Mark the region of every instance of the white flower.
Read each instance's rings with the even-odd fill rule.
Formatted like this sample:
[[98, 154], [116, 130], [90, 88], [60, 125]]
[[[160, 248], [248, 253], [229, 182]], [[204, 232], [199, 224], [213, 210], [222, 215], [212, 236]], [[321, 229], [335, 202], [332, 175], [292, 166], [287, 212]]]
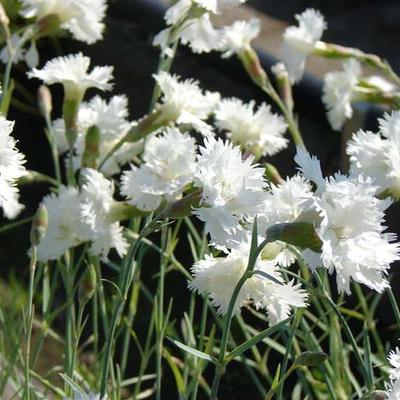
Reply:
[[351, 118], [353, 114], [353, 111], [351, 103], [354, 95], [354, 90], [361, 74], [361, 65], [355, 59], [351, 59], [343, 64], [343, 71], [330, 72], [325, 75], [323, 89], [323, 95], [322, 99], [327, 110], [327, 116], [331, 125], [334, 130], [340, 130], [345, 120]]
[[[310, 183], [303, 177], [296, 174], [293, 178], [288, 178], [279, 185], [271, 184], [264, 203], [264, 208], [262, 212], [258, 214], [257, 218], [258, 226], [258, 231], [260, 235], [265, 235], [267, 228], [273, 225], [281, 223], [288, 223], [295, 222], [301, 215], [305, 211], [309, 208], [308, 204], [313, 195]], [[296, 256], [284, 243], [280, 243], [281, 251], [273, 257], [276, 263], [284, 267], [288, 267], [296, 260]]]
[[389, 363], [390, 361], [391, 367], [389, 371], [389, 378], [392, 380], [399, 379], [400, 377], [400, 349], [397, 347], [389, 353], [388, 358]]
[[230, 7], [237, 6], [246, 2], [248, 0], [193, 0], [194, 4], [195, 3], [199, 6], [215, 14], [220, 13], [221, 9]]
[[48, 213], [48, 226], [45, 237], [38, 246], [38, 260], [44, 262], [50, 260], [54, 260], [60, 257], [70, 248], [78, 245], [87, 240], [89, 232], [87, 226], [81, 221], [80, 212], [80, 200], [78, 190], [72, 187], [67, 187], [61, 186], [58, 194], [51, 194], [43, 198], [43, 204], [46, 208]]
[[397, 380], [386, 383], [386, 400], [400, 400], [400, 379], [397, 379]]
[[359, 131], [353, 137], [347, 144], [347, 153], [350, 157], [350, 170], [352, 174], [362, 174], [372, 178], [374, 184], [380, 187], [380, 192], [387, 191], [396, 198], [400, 198], [400, 111], [395, 111], [390, 114], [385, 114], [383, 118], [379, 119], [380, 125], [380, 130], [378, 133]]
[[255, 39], [258, 35], [260, 31], [260, 22], [257, 18], [252, 18], [248, 21], [235, 21], [232, 25], [222, 28], [220, 35], [221, 44], [217, 47], [219, 51], [223, 52], [222, 57], [225, 58], [231, 57], [233, 55], [241, 52], [247, 49], [250, 45], [251, 41]]
[[18, 179], [25, 174], [26, 171], [24, 166], [25, 160], [24, 155], [17, 150], [15, 139], [10, 135], [13, 129], [14, 123], [5, 119], [4, 117], [0, 116], [0, 208], [2, 208], [5, 216], [9, 219], [15, 218], [24, 207], [24, 206], [19, 203], [19, 192], [16, 186]]
[[351, 279], [363, 284], [381, 293], [389, 285], [385, 277], [391, 263], [399, 258], [399, 244], [391, 242], [395, 240], [395, 235], [382, 232], [387, 228], [382, 225], [384, 218], [384, 212], [391, 202], [376, 199], [377, 187], [373, 186], [370, 180], [364, 179], [360, 176], [349, 178], [339, 174], [324, 180], [320, 171], [319, 163], [315, 158], [311, 158], [307, 152], [299, 148], [295, 159], [305, 177], [311, 180], [318, 186], [310, 205], [319, 215], [313, 221], [317, 233], [323, 242], [320, 257], [320, 263], [331, 273], [336, 270], [336, 279], [339, 292], [351, 293], [350, 288]]
[[21, 0], [23, 7], [21, 14], [26, 18], [30, 18], [34, 17], [39, 21], [50, 15], [57, 15], [60, 20], [61, 28], [69, 31], [75, 39], [91, 44], [102, 38], [104, 29], [104, 25], [103, 21], [107, 7], [106, 0]]
[[107, 257], [111, 248], [114, 248], [121, 257], [126, 253], [128, 245], [126, 240], [123, 236], [123, 227], [117, 222], [112, 222], [112, 207], [115, 202], [113, 198], [114, 188], [113, 182], [105, 178], [102, 174], [95, 170], [91, 169], [85, 169], [80, 173], [85, 183], [82, 186], [80, 201], [81, 205], [80, 215], [82, 220], [89, 228], [89, 239], [92, 243], [90, 250], [92, 254]]
[[[98, 163], [101, 163], [111, 150], [124, 136], [128, 131], [132, 125], [127, 119], [128, 115], [128, 101], [125, 95], [113, 96], [108, 102], [97, 95], [87, 103], [85, 102], [80, 105], [77, 121], [78, 129], [78, 136], [74, 146], [74, 153], [73, 162], [75, 170], [80, 168], [82, 157], [85, 147], [85, 138], [87, 130], [92, 126], [97, 126], [100, 132], [99, 154]], [[132, 160], [142, 149], [143, 145], [142, 140], [134, 143], [126, 143], [110, 157], [102, 167], [102, 172], [108, 176], [120, 172], [120, 166]], [[55, 138], [60, 153], [66, 152], [69, 148], [65, 132], [65, 126], [63, 118], [53, 121], [53, 129], [55, 134]]]
[[162, 112], [163, 118], [170, 121], [174, 121], [178, 124], [186, 124], [191, 126], [196, 130], [205, 135], [210, 135], [212, 132], [212, 127], [205, 122], [220, 99], [220, 95], [217, 93], [207, 92], [203, 93], [197, 81], [191, 80], [180, 81], [179, 77], [175, 75], [171, 75], [165, 72], [162, 72], [154, 76], [159, 86], [162, 93], [161, 102], [158, 106]]
[[[234, 309], [238, 313], [242, 307], [251, 301], [257, 309], [264, 308], [268, 313], [268, 320], [271, 325], [278, 323], [289, 316], [292, 307], [305, 307], [307, 295], [293, 281], [285, 283], [275, 264], [271, 262], [258, 259], [254, 269], [267, 273], [282, 284], [277, 283], [266, 277], [259, 275], [254, 275], [246, 281], [239, 293]], [[246, 270], [248, 262], [248, 253], [242, 250], [232, 249], [225, 258], [206, 255], [204, 260], [199, 261], [192, 267], [193, 279], [189, 284], [190, 288], [209, 295], [214, 305], [218, 308], [218, 313], [226, 314], [235, 287]]]
[[309, 8], [302, 13], [295, 16], [299, 24], [298, 26], [291, 26], [286, 29], [284, 33], [283, 60], [288, 70], [292, 82], [295, 83], [301, 80], [304, 72], [305, 63], [308, 55], [313, 51], [317, 42], [321, 39], [323, 32], [326, 28], [326, 23], [323, 16], [319, 11]]
[[263, 156], [268, 155], [273, 155], [287, 147], [288, 141], [284, 136], [287, 126], [283, 118], [276, 114], [272, 113], [270, 106], [262, 103], [255, 112], [255, 101], [245, 104], [240, 99], [231, 98], [233, 99], [225, 99], [220, 102], [215, 112], [216, 126], [223, 130], [227, 131], [229, 138], [235, 143], [240, 145], [245, 149], [254, 146], [258, 146], [261, 151]]
[[204, 147], [200, 147], [200, 154], [197, 161], [197, 167], [194, 180], [196, 186], [202, 188], [202, 198], [205, 206], [195, 211], [199, 218], [206, 222], [206, 229], [211, 235], [212, 239], [216, 244], [225, 245], [227, 236], [236, 234], [241, 230], [240, 221], [252, 217], [262, 209], [265, 193], [263, 189], [266, 185], [263, 176], [264, 170], [256, 165], [252, 165], [254, 157], [250, 156], [243, 161], [240, 148], [227, 141], [225, 142], [220, 139], [206, 138]]
[[90, 63], [90, 58], [85, 56], [81, 53], [55, 58], [47, 62], [42, 69], [34, 69], [28, 73], [28, 78], [37, 78], [49, 85], [56, 83], [63, 83], [66, 98], [79, 99], [80, 101], [88, 88], [97, 88], [106, 91], [112, 88], [110, 81], [113, 77], [112, 75], [113, 67], [107, 66], [100, 67], [98, 66], [94, 67], [92, 71], [88, 74], [88, 70]]
[[195, 154], [196, 148], [194, 139], [188, 135], [181, 133], [177, 128], [167, 128], [162, 136], [154, 136], [149, 139], [146, 144], [143, 156], [144, 164], [139, 168], [132, 166], [131, 171], [124, 172], [121, 183], [121, 193], [129, 199], [129, 203], [142, 210], [151, 211], [157, 209], [161, 202], [163, 196], [169, 201], [174, 200], [180, 197], [185, 186], [192, 181], [195, 168]]

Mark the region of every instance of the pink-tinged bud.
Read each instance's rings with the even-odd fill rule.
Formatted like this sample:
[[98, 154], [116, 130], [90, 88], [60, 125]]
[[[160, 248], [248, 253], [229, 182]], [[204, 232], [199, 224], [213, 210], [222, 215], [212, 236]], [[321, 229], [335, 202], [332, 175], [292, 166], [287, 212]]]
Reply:
[[266, 163], [264, 164], [265, 168], [265, 175], [268, 181], [269, 181], [277, 185], [282, 184], [284, 181], [276, 167], [269, 163]]
[[36, 30], [35, 35], [35, 39], [50, 35], [56, 32], [60, 29], [61, 21], [60, 17], [56, 14], [48, 14], [37, 22]]
[[93, 265], [89, 264], [80, 282], [78, 293], [78, 299], [81, 304], [86, 304], [92, 297], [95, 291], [97, 283], [97, 277], [95, 269]]
[[84, 151], [82, 155], [82, 167], [92, 168], [96, 168], [97, 163], [100, 153], [99, 149], [100, 145], [100, 132], [97, 126], [91, 126], [87, 131], [85, 138], [85, 146]]
[[292, 223], [285, 223], [273, 225], [267, 229], [266, 236], [271, 241], [278, 240], [292, 245], [302, 249], [310, 249], [316, 252], [321, 252], [322, 241], [316, 232], [312, 224], [304, 222], [296, 222]]
[[44, 237], [46, 233], [48, 225], [48, 215], [46, 207], [42, 204], [38, 209], [33, 219], [32, 224], [30, 235], [31, 244], [34, 246], [38, 245]]
[[38, 106], [41, 113], [45, 118], [50, 118], [52, 110], [52, 98], [51, 93], [48, 87], [44, 85], [41, 85], [38, 90], [37, 95]]
[[261, 87], [265, 87], [270, 84], [269, 79], [265, 71], [261, 65], [259, 58], [257, 54], [253, 48], [249, 47], [244, 50], [238, 54], [239, 57], [245, 69], [250, 77], [255, 83]]

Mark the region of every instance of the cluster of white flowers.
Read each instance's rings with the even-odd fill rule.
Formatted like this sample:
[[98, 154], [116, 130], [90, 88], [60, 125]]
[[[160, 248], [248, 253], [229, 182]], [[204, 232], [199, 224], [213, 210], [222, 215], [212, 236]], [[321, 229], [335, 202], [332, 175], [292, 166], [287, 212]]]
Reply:
[[380, 292], [389, 285], [385, 277], [392, 261], [400, 259], [399, 243], [392, 243], [396, 238], [393, 234], [383, 233], [386, 228], [382, 223], [384, 219], [384, 212], [390, 204], [390, 200], [380, 200], [374, 196], [377, 194], [377, 187], [373, 185], [370, 179], [359, 176], [352, 176], [348, 177], [340, 174], [324, 179], [321, 172], [319, 161], [300, 148], [295, 159], [304, 177], [313, 182], [318, 187], [308, 207], [315, 212], [314, 218], [309, 211], [307, 217], [314, 225], [317, 233], [323, 243], [321, 253], [316, 253], [309, 250], [303, 253], [311, 267], [316, 267], [321, 265], [331, 273], [335, 270], [338, 290], [350, 293], [350, 283], [352, 279]]
[[10, 219], [15, 218], [23, 208], [23, 205], [19, 203], [19, 192], [16, 186], [18, 179], [26, 173], [25, 166], [24, 168], [25, 159], [24, 155], [17, 150], [15, 140], [11, 135], [13, 129], [14, 123], [5, 119], [4, 117], [0, 116], [0, 208], [2, 208], [5, 216]]
[[347, 144], [347, 153], [350, 157], [350, 171], [354, 174], [362, 174], [373, 179], [373, 184], [379, 187], [379, 193], [386, 192], [397, 199], [400, 197], [400, 112], [395, 111], [390, 114], [385, 114], [384, 117], [379, 119], [380, 129], [378, 133], [360, 130], [352, 138]]
[[44, 0], [21, 0], [22, 6], [21, 15], [26, 18], [35, 18], [38, 22], [42, 21], [49, 16], [58, 16], [60, 27], [70, 32], [75, 39], [91, 44], [102, 38], [104, 29], [104, 25], [103, 21], [107, 7], [106, 0], [54, 0], [50, 1]]
[[92, 254], [106, 257], [113, 247], [121, 257], [127, 251], [127, 242], [123, 236], [122, 227], [119, 223], [113, 220], [112, 208], [115, 203], [113, 198], [114, 188], [113, 182], [107, 179], [98, 171], [91, 169], [85, 169], [80, 173], [84, 183], [80, 191], [73, 187], [60, 187], [58, 194], [50, 194], [43, 199], [43, 203], [48, 212], [48, 226], [46, 234], [38, 247], [38, 259], [42, 261], [53, 260], [62, 256], [69, 248], [77, 246], [84, 242], [91, 242], [90, 250]]
[[128, 202], [139, 209], [146, 211], [155, 211], [160, 205], [163, 197], [168, 201], [172, 201], [178, 199], [181, 195], [186, 185], [192, 182], [195, 169], [195, 159], [196, 147], [194, 139], [187, 134], [183, 134], [176, 128], [167, 128], [162, 136], [153, 136], [147, 141], [143, 155], [143, 159], [144, 163], [139, 167], [131, 166], [131, 170], [124, 173], [122, 177], [121, 186], [121, 193], [128, 198]]

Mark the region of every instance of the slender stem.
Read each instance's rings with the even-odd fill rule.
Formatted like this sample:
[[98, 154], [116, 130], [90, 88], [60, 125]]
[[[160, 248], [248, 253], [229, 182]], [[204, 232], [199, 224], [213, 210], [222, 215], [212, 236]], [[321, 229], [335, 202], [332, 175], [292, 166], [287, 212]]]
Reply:
[[27, 316], [27, 340], [25, 360], [25, 388], [24, 399], [30, 400], [30, 360], [31, 340], [33, 323], [34, 313], [33, 297], [34, 289], [34, 279], [36, 267], [37, 259], [37, 247], [32, 245], [32, 251], [30, 265], [29, 291], [28, 309]]
[[388, 287], [386, 290], [388, 294], [391, 305], [393, 309], [396, 321], [399, 329], [400, 329], [400, 311], [396, 300], [391, 287]]
[[61, 183], [61, 176], [59, 160], [59, 156], [57, 146], [55, 142], [55, 136], [52, 124], [51, 123], [49, 115], [45, 115], [45, 120], [47, 128], [46, 134], [51, 150], [52, 157], [54, 166], [55, 174], [56, 179], [59, 184]]
[[157, 322], [157, 332], [156, 355], [156, 400], [161, 400], [162, 367], [162, 360], [164, 324], [164, 306], [165, 272], [165, 268], [166, 258], [164, 255], [166, 248], [168, 236], [168, 230], [165, 226], [162, 230], [161, 241], [160, 267], [158, 294], [157, 299], [158, 299], [158, 303], [157, 307], [158, 311]]

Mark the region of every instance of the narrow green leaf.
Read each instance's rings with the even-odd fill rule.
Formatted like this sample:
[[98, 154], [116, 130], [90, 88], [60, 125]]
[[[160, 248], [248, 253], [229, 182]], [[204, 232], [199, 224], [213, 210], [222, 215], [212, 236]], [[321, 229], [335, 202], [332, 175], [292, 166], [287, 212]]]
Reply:
[[226, 362], [230, 361], [244, 352], [264, 339], [278, 331], [294, 317], [292, 316], [288, 318], [271, 327], [268, 328], [240, 345], [230, 353], [226, 356]]
[[188, 346], [176, 340], [169, 337], [167, 337], [167, 339], [179, 348], [199, 358], [213, 363], [216, 364], [218, 363], [217, 359], [207, 354], [195, 349]]
[[176, 363], [171, 355], [168, 351], [168, 350], [164, 348], [163, 351], [163, 355], [167, 361], [170, 367], [175, 379], [177, 389], [180, 395], [182, 395], [185, 391], [185, 387], [183, 378], [181, 373], [178, 368]]

